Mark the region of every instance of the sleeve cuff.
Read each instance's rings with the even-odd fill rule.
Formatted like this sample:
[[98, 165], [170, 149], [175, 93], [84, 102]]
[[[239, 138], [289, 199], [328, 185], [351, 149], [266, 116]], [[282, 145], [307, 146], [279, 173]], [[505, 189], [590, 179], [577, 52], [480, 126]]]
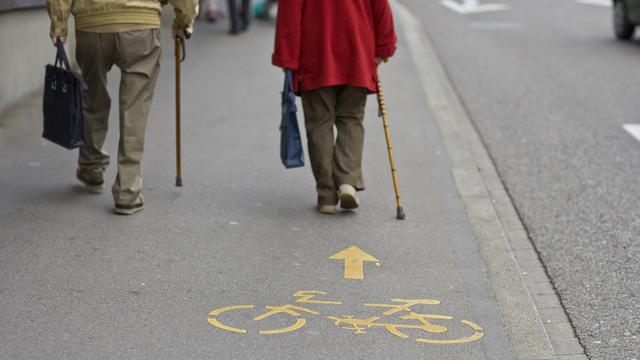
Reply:
[[67, 36], [68, 34], [67, 24], [65, 23], [52, 23], [51, 26], [50, 33], [50, 37], [58, 37]]
[[299, 65], [298, 61], [285, 58], [282, 57], [275, 54], [273, 54], [272, 57], [272, 64], [275, 66], [286, 69], [290, 69], [294, 70], [298, 69]]
[[382, 58], [384, 59], [392, 57], [394, 54], [396, 49], [395, 45], [391, 47], [377, 47], [376, 50], [376, 57], [378, 58]]

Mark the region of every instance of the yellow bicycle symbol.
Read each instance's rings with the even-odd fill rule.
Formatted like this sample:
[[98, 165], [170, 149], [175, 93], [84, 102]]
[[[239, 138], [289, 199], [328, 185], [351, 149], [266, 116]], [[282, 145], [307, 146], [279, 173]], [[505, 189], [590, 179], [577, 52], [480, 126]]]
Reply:
[[[265, 309], [269, 311], [257, 316], [252, 320], [259, 321], [271, 317], [278, 314], [285, 314], [296, 318], [295, 323], [290, 326], [283, 328], [268, 330], [261, 330], [258, 334], [265, 335], [269, 335], [286, 333], [301, 329], [306, 323], [306, 319], [301, 317], [303, 312], [315, 315], [321, 315], [317, 311], [291, 304], [287, 304], [279, 306], [266, 306]], [[238, 310], [253, 309], [254, 305], [236, 305], [234, 306], [229, 306], [213, 310], [209, 314], [208, 322], [212, 325], [223, 330], [237, 333], [246, 334], [248, 330], [225, 325], [216, 318], [220, 315], [227, 312]], [[326, 293], [321, 291], [298, 291], [292, 295], [298, 298], [295, 302], [300, 303], [307, 303], [331, 305], [341, 305], [342, 303], [338, 301], [312, 300], [317, 295], [326, 295]]]
[[[453, 317], [446, 315], [417, 313], [412, 311], [412, 307], [419, 304], [438, 305], [440, 301], [428, 299], [418, 300], [392, 299], [392, 301], [401, 304], [364, 304], [368, 307], [388, 307], [390, 309], [377, 316], [370, 317], [365, 319], [358, 319], [352, 316], [338, 317], [328, 316], [328, 318], [335, 321], [335, 325], [348, 325], [345, 329], [352, 330], [356, 333], [364, 333], [364, 329], [379, 327], [385, 328], [390, 333], [403, 339], [410, 338], [404, 331], [409, 329], [420, 330], [433, 334], [439, 334], [448, 332], [449, 328], [443, 325], [434, 324], [429, 320], [452, 320]], [[440, 339], [418, 338], [414, 341], [421, 343], [440, 344], [459, 344], [471, 342], [480, 339], [484, 334], [484, 330], [478, 325], [468, 320], [463, 320], [459, 322], [473, 331], [471, 335], [455, 339]], [[392, 315], [398, 312], [404, 312], [407, 314], [397, 317], [402, 320], [415, 320], [419, 324], [403, 324], [382, 322], [378, 322], [382, 317]]]
[[[352, 315], [344, 316], [327, 316], [327, 318], [333, 320], [335, 325], [339, 326], [343, 329], [351, 330], [358, 334], [365, 333], [365, 329], [383, 328], [392, 334], [403, 339], [408, 339], [411, 330], [419, 330], [430, 335], [448, 333], [453, 325], [469, 335], [451, 339], [439, 339], [424, 335], [415, 339], [417, 343], [440, 344], [461, 344], [475, 341], [481, 338], [484, 334], [483, 328], [474, 322], [468, 320], [454, 321], [452, 316], [414, 312], [413, 307], [421, 305], [439, 305], [441, 301], [429, 299], [391, 299], [392, 304], [363, 304], [368, 308], [382, 308], [387, 309], [379, 314], [361, 319]], [[260, 321], [282, 313], [296, 320], [288, 326], [282, 328], [261, 330], [257, 332], [262, 335], [270, 335], [287, 333], [295, 331], [304, 327], [308, 320], [302, 314], [321, 315], [318, 311], [294, 304], [286, 304], [278, 306], [265, 306], [265, 312], [254, 317], [253, 321]], [[249, 330], [228, 325], [219, 320], [219, 316], [227, 312], [253, 310], [255, 305], [234, 305], [216, 309], [209, 312], [208, 322], [215, 327], [225, 331], [243, 334], [247, 334]], [[318, 300], [314, 298], [319, 295], [326, 295], [326, 292], [316, 290], [306, 291], [295, 292], [292, 296], [298, 299], [293, 302], [326, 305], [342, 305], [341, 301]], [[442, 323], [453, 323], [449, 327]], [[394, 322], [400, 320], [404, 322]]]

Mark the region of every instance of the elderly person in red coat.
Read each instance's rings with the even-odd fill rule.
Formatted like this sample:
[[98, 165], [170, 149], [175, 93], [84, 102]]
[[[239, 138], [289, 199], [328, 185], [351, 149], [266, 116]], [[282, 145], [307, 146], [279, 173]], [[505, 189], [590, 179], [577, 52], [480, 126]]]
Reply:
[[[274, 54], [271, 62], [276, 66], [294, 71], [294, 89], [302, 98], [311, 164], [316, 183], [318, 209], [321, 213], [334, 214], [339, 200], [342, 209], [354, 209], [360, 206], [356, 191], [365, 190], [361, 168], [364, 138], [363, 118], [367, 95], [376, 92], [376, 66], [394, 54], [397, 41], [394, 29], [392, 14], [388, 0], [279, 0]], [[334, 125], [338, 131], [334, 142]]]

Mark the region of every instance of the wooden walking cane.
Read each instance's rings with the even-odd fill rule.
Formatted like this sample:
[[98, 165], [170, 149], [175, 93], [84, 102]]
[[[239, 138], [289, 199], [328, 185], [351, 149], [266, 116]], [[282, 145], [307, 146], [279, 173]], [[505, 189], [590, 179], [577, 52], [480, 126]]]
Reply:
[[394, 189], [396, 198], [397, 210], [397, 219], [401, 220], [405, 220], [405, 213], [403, 208], [401, 205], [399, 186], [396, 171], [395, 162], [392, 149], [387, 114], [384, 101], [384, 95], [378, 69], [376, 73], [377, 89], [377, 97], [379, 108], [379, 116], [382, 118], [387, 146], [388, 153], [391, 169]]
[[181, 85], [180, 87], [181, 79], [180, 66], [186, 56], [184, 45], [184, 39], [180, 37], [176, 37], [175, 42], [175, 59], [176, 63], [175, 67], [176, 83], [176, 94], [175, 92], [176, 100], [176, 180], [175, 185], [178, 187], [182, 187], [181, 164]]

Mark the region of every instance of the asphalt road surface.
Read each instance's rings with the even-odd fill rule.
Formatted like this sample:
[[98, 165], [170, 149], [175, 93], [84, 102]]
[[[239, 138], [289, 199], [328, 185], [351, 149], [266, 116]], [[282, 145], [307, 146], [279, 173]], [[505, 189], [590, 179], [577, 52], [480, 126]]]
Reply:
[[[373, 97], [368, 98], [364, 171], [367, 189], [361, 196], [362, 209], [326, 216], [316, 213], [313, 183], [309, 168], [285, 170], [278, 161], [279, 93], [283, 75], [269, 64], [274, 24], [256, 23], [248, 35], [229, 37], [223, 24], [200, 24], [188, 45], [183, 71], [183, 188], [174, 188], [173, 48], [167, 40], [148, 133], [144, 164], [145, 211], [130, 217], [113, 216], [111, 193], [89, 194], [74, 179], [76, 155], [40, 139], [40, 101], [36, 93], [2, 114], [0, 126], [0, 359], [520, 359], [547, 358], [544, 346], [523, 354], [515, 328], [532, 333], [531, 338], [547, 340], [538, 319], [525, 318], [532, 308], [506, 308], [496, 292], [513, 290], [497, 280], [452, 169], [457, 162], [434, 115], [442, 108], [431, 108], [401, 26], [398, 55], [382, 69], [407, 221], [397, 222], [384, 140]], [[624, 124], [639, 123], [640, 40], [624, 43], [613, 40], [609, 8], [570, 1], [506, 1], [508, 10], [461, 15], [435, 1], [401, 0], [427, 30], [455, 88], [489, 152], [590, 359], [638, 359], [640, 355], [640, 256], [637, 171], [640, 167], [640, 142], [622, 129]], [[355, 245], [374, 258], [348, 266], [329, 257]], [[106, 150], [115, 155], [117, 124], [114, 108]], [[117, 91], [118, 72], [110, 74], [112, 95]], [[422, 300], [408, 309], [389, 306], [407, 303], [403, 300]], [[113, 163], [106, 176], [109, 183], [115, 176]], [[493, 256], [513, 259], [513, 254], [496, 252]], [[363, 280], [348, 279], [363, 269]], [[516, 326], [506, 319], [524, 319]], [[516, 266], [502, 269], [512, 275]]]
[[[231, 38], [222, 26], [200, 25], [189, 43], [183, 70], [183, 188], [174, 188], [174, 156], [173, 53], [170, 41], [165, 44], [162, 71], [151, 116], [144, 160], [145, 210], [131, 217], [114, 216], [110, 191], [91, 195], [74, 179], [76, 154], [39, 139], [41, 121], [38, 95], [26, 99], [3, 115], [0, 161], [0, 280], [0, 359], [475, 359], [552, 358], [544, 342], [548, 342], [539, 318], [530, 316], [533, 304], [523, 284], [510, 251], [490, 253], [492, 263], [505, 263], [497, 277], [471, 224], [451, 171], [452, 165], [403, 37], [397, 57], [382, 70], [407, 220], [397, 221], [383, 131], [372, 96], [367, 109], [365, 163], [367, 189], [361, 196], [362, 208], [329, 216], [315, 212], [315, 191], [309, 168], [285, 170], [279, 162], [279, 104], [282, 73], [268, 64], [273, 40], [273, 24], [255, 24], [250, 33]], [[328, 259], [354, 245], [368, 254], [364, 262]], [[116, 148], [117, 111], [113, 111], [107, 151], [113, 154]], [[117, 90], [118, 71], [109, 77], [112, 94]], [[495, 294], [507, 294], [509, 308]], [[109, 182], [115, 177], [113, 165], [106, 174]], [[510, 275], [510, 285], [496, 280]]]
[[640, 355], [640, 185], [640, 143], [623, 129], [623, 124], [640, 123], [640, 41], [620, 42], [614, 39], [610, 22], [611, 8], [572, 1], [499, 1], [510, 6], [509, 10], [461, 16], [435, 1], [404, 0], [405, 4], [422, 19], [432, 38], [455, 86], [482, 137], [544, 263], [583, 345], [591, 359], [638, 359]]

